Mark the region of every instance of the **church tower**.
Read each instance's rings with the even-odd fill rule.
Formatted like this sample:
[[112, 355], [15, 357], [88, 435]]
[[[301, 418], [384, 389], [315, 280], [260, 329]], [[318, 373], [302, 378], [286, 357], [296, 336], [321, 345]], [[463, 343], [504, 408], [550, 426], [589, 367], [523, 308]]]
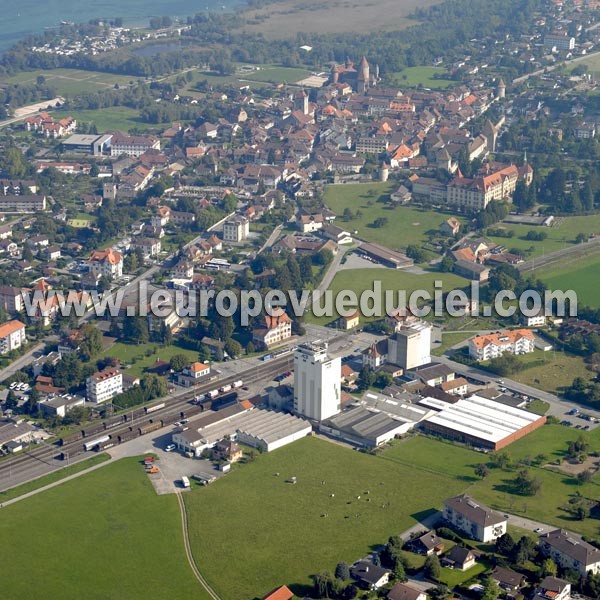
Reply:
[[500, 79], [497, 88], [497, 96], [500, 100], [505, 98], [506, 91], [506, 87], [505, 83], [501, 77]]

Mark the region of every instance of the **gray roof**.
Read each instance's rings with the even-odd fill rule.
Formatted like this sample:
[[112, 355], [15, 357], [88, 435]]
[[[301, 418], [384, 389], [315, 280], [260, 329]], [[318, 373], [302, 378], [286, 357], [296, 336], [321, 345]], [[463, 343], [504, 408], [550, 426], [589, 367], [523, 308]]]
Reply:
[[324, 422], [326, 425], [347, 433], [356, 437], [374, 441], [379, 437], [403, 425], [405, 421], [400, 421], [392, 418], [383, 412], [374, 412], [361, 407], [356, 407], [338, 414], [329, 419]]
[[543, 534], [539, 538], [541, 543], [546, 543], [563, 554], [576, 560], [581, 564], [587, 566], [600, 562], [600, 549], [599, 549], [584, 541], [579, 537], [563, 529], [556, 529], [556, 530]]
[[33, 428], [26, 420], [19, 423], [16, 423], [12, 421], [0, 421], [0, 446], [14, 440], [19, 440], [31, 432]]
[[556, 577], [548, 576], [540, 583], [539, 588], [546, 591], [552, 591], [560, 593], [571, 583], [567, 581]]
[[444, 504], [448, 506], [458, 513], [462, 515], [472, 522], [485, 527], [498, 524], [506, 521], [506, 518], [498, 512], [491, 509], [484, 505], [478, 503], [466, 494], [462, 494], [445, 500]]
[[448, 376], [454, 373], [454, 371], [446, 365], [441, 363], [432, 363], [418, 368], [413, 371], [413, 372], [418, 378], [425, 382], [430, 380]]
[[353, 578], [373, 584], [377, 583], [382, 577], [389, 573], [389, 570], [379, 566], [375, 565], [371, 562], [367, 561], [361, 561], [351, 568], [351, 574]]
[[388, 600], [416, 600], [424, 593], [417, 589], [410, 586], [410, 585], [402, 583], [396, 583], [389, 592], [387, 596]]

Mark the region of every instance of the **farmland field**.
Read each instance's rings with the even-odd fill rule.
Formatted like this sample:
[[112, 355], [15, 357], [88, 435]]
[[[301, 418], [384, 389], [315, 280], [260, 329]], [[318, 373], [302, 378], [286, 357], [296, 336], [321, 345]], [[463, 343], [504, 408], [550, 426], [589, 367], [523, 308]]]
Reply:
[[[358, 237], [365, 240], [382, 244], [393, 249], [405, 248], [408, 244], [422, 244], [427, 238], [428, 233], [438, 233], [440, 224], [450, 217], [438, 212], [423, 210], [409, 206], [392, 207], [389, 203], [389, 194], [399, 185], [392, 183], [371, 183], [367, 184], [337, 185], [327, 185], [323, 202], [338, 215], [337, 225], [349, 231], [358, 231]], [[353, 218], [347, 221], [341, 219], [345, 208], [352, 212]], [[372, 225], [379, 218], [386, 218], [387, 222], [384, 226], [377, 228]]]
[[587, 369], [583, 357], [560, 351], [550, 351], [544, 352], [537, 349], [535, 352], [518, 358], [526, 365], [523, 370], [510, 376], [516, 381], [539, 388], [552, 393], [558, 393], [562, 387], [569, 385], [575, 377], [583, 377], [586, 381], [594, 375]]
[[[501, 223], [494, 227], [503, 227], [508, 231], [513, 230], [516, 234], [511, 238], [486, 236], [486, 238], [498, 244], [521, 250], [533, 249], [529, 257], [537, 257], [574, 245], [575, 239], [579, 233], [600, 235], [600, 215], [587, 216], [567, 217], [561, 223], [552, 227], [538, 227], [519, 224]], [[534, 241], [523, 239], [529, 231], [544, 232], [549, 236], [544, 241]]]
[[361, 32], [402, 29], [418, 22], [407, 17], [417, 9], [438, 3], [434, 0], [372, 0], [362, 3], [351, 0], [340, 0], [325, 3], [315, 0], [284, 0], [274, 5], [269, 5], [261, 8], [245, 11], [245, 16], [250, 20], [250, 25], [243, 26], [245, 30], [263, 33], [267, 38], [276, 39], [287, 38], [294, 39], [298, 33], [328, 33]]
[[38, 76], [43, 76], [47, 84], [55, 88], [58, 95], [63, 96], [71, 96], [86, 92], [100, 91], [113, 88], [115, 84], [126, 88], [131, 82], [135, 82], [137, 78], [101, 72], [76, 69], [60, 69], [28, 71], [21, 72], [8, 78], [8, 83], [16, 83], [35, 84]]
[[[406, 482], [415, 481], [415, 471], [409, 466], [356, 452], [315, 438], [305, 438], [291, 445], [258, 457], [253, 463], [239, 467], [232, 474], [205, 488], [198, 488], [183, 497], [188, 507], [191, 544], [200, 571], [224, 600], [261, 597], [274, 587], [286, 583], [300, 598], [310, 583], [310, 575], [322, 570], [333, 570], [338, 561], [353, 562], [368, 553], [374, 545], [384, 544], [391, 535], [402, 532], [433, 508], [439, 508], [443, 499], [451, 494], [459, 493], [465, 484], [442, 474], [430, 474], [420, 479], [418, 485], [410, 486]], [[295, 485], [285, 482], [291, 476], [298, 477]], [[229, 568], [223, 569], [223, 556], [227, 556]]]
[[600, 252], [584, 258], [577, 257], [564, 260], [551, 266], [542, 268], [536, 275], [551, 289], [567, 290], [572, 289], [576, 291], [579, 305], [585, 305], [596, 308], [600, 308], [600, 298], [598, 292], [598, 271], [600, 267]]
[[105, 600], [157, 598], [184, 599], [192, 597], [204, 600], [208, 597], [193, 576], [185, 557], [180, 517], [176, 498], [171, 495], [157, 495], [137, 459], [124, 459], [15, 504], [3, 507], [0, 522], [0, 538], [6, 548], [10, 542], [11, 551], [3, 557], [2, 591], [5, 598], [27, 597], [35, 600], [47, 598]]
[[242, 73], [238, 76], [240, 80], [250, 80], [271, 83], [294, 83], [303, 79], [310, 75], [310, 71], [303, 69], [282, 67], [274, 65], [264, 65], [258, 70], [248, 74]]
[[155, 125], [151, 126], [144, 123], [140, 120], [138, 111], [134, 109], [122, 106], [93, 110], [72, 110], [66, 109], [58, 111], [53, 111], [53, 117], [58, 118], [69, 115], [73, 116], [78, 122], [94, 123], [100, 133], [107, 130], [119, 130], [126, 132], [134, 128], [141, 129], [155, 129], [159, 127]]
[[[535, 496], [522, 496], [515, 493], [513, 483], [519, 469], [510, 470], [492, 469], [489, 476], [482, 480], [476, 477], [474, 470], [478, 464], [489, 462], [489, 456], [447, 442], [421, 437], [416, 437], [396, 444], [382, 453], [383, 457], [431, 474], [445, 474], [464, 482], [464, 492], [498, 510], [506, 511], [594, 537], [598, 532], [598, 519], [590, 518], [581, 521], [577, 520], [563, 509], [572, 495], [578, 490], [585, 498], [597, 498], [600, 493], [600, 478], [597, 474], [591, 482], [580, 486], [575, 484], [574, 478], [547, 468], [531, 467], [532, 474], [542, 482], [542, 490]], [[543, 455], [548, 463], [564, 456], [568, 441], [575, 440], [581, 435], [590, 443], [590, 452], [600, 451], [600, 438], [598, 431], [588, 434], [558, 425], [546, 425], [509, 446], [506, 450], [511, 459], [521, 460]]]
[[394, 84], [403, 87], [414, 87], [421, 86], [432, 89], [444, 89], [457, 83], [458, 82], [447, 79], [438, 79], [433, 76], [439, 75], [445, 72], [444, 68], [429, 66], [420, 66], [418, 67], [408, 67], [399, 72], [390, 74], [390, 78]]

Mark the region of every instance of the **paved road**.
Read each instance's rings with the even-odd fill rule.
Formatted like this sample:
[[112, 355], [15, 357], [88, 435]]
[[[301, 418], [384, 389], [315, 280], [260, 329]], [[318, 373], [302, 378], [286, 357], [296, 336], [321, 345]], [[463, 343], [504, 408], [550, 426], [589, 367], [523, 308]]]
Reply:
[[261, 253], [266, 249], [271, 247], [277, 240], [283, 228], [282, 224], [278, 225], [275, 228], [268, 238], [257, 252], [257, 255]]
[[[554, 394], [517, 382], [505, 377], [501, 377], [505, 387], [534, 398], [538, 398], [548, 403], [551, 406], [546, 414], [555, 416], [562, 420], [565, 418], [565, 413], [573, 409], [577, 409], [600, 419], [600, 411], [585, 407], [582, 409], [581, 405], [576, 404], [560, 398]], [[444, 356], [440, 357], [436, 357], [434, 361], [443, 363], [449, 366], [457, 373], [487, 382], [494, 383], [499, 379], [499, 376], [479, 369], [456, 362]], [[599, 425], [591, 422], [584, 422], [592, 429]]]
[[39, 342], [35, 344], [23, 355], [11, 363], [11, 364], [0, 371], [0, 383], [33, 362], [35, 353], [39, 351], [44, 347], [44, 343]]
[[[539, 69], [531, 73], [524, 75], [513, 80], [513, 84], [518, 84], [528, 80], [531, 77], [542, 75], [546, 73], [570, 64], [576, 64], [578, 63], [600, 55], [600, 51], [598, 51], [571, 59], [559, 62], [559, 63], [553, 66], [549, 66], [542, 69]], [[596, 25], [597, 27], [600, 23]]]

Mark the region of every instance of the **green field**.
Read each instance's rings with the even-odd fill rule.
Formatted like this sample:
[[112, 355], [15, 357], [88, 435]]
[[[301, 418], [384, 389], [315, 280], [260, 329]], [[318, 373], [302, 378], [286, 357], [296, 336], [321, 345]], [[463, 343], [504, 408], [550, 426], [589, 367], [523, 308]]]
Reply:
[[[382, 457], [433, 475], [446, 474], [464, 483], [463, 491], [496, 509], [509, 512], [591, 536], [598, 536], [598, 519], [589, 518], [579, 522], [561, 508], [567, 504], [570, 496], [577, 491], [587, 498], [598, 498], [600, 494], [600, 478], [597, 474], [591, 483], [576, 485], [574, 478], [563, 472], [556, 472], [547, 468], [531, 467], [531, 471], [542, 481], [542, 490], [535, 496], [528, 497], [515, 494], [511, 484], [517, 475], [517, 469], [509, 471], [492, 469], [490, 475], [483, 480], [476, 478], [474, 471], [477, 464], [489, 462], [488, 456], [448, 442], [422, 437], [417, 437], [397, 443], [383, 453]], [[513, 460], [521, 460], [543, 454], [549, 462], [564, 456], [568, 441], [577, 439], [582, 434], [590, 444], [590, 451], [600, 451], [600, 432], [584, 433], [559, 425], [546, 425], [508, 447], [506, 451]]]
[[138, 78], [101, 72], [76, 69], [50, 69], [21, 72], [8, 78], [8, 83], [16, 83], [35, 84], [38, 76], [44, 76], [47, 84], [55, 88], [58, 95], [63, 96], [72, 96], [84, 93], [112, 89], [116, 85], [123, 87], [128, 86]]
[[180, 515], [176, 498], [172, 495], [157, 495], [137, 459], [124, 459], [38, 495], [3, 508], [0, 520], [0, 538], [5, 549], [2, 572], [2, 595], [6, 598], [28, 597], [34, 600], [52, 598], [71, 600], [85, 598], [89, 600], [167, 598], [171, 600], [195, 598], [206, 600], [208, 596], [194, 578], [185, 556]]
[[441, 344], [434, 346], [432, 350], [432, 354], [436, 356], [441, 356], [448, 350], [453, 346], [467, 340], [473, 336], [473, 333], [455, 332], [448, 332], [444, 331], [442, 335], [442, 339]]
[[306, 78], [310, 75], [310, 71], [304, 69], [283, 67], [272, 65], [262, 65], [260, 69], [251, 73], [238, 73], [240, 81], [248, 80], [279, 84], [280, 83], [294, 83]]
[[53, 111], [53, 117], [58, 118], [69, 115], [73, 116], [79, 123], [94, 123], [99, 132], [110, 130], [118, 130], [126, 132], [132, 129], [156, 129], [158, 126], [151, 127], [140, 120], [138, 111], [134, 109], [122, 106], [108, 108], [95, 110], [72, 110], [68, 109]]
[[[497, 226], [503, 227], [507, 230], [513, 230], [516, 235], [512, 238], [486, 236], [487, 239], [504, 246], [521, 250], [533, 250], [527, 257], [538, 257], [573, 245], [578, 234], [583, 233], [587, 235], [592, 234], [600, 234], [600, 215], [567, 217], [559, 225], [547, 228], [516, 224], [502, 223]], [[544, 231], [548, 235], [547, 239], [540, 241], [532, 241], [524, 239], [529, 231], [539, 232]]]
[[556, 289], [565, 290], [571, 289], [576, 291], [579, 305], [585, 305], [596, 308], [600, 308], [600, 296], [598, 292], [598, 274], [600, 266], [600, 252], [586, 257], [575, 257], [541, 269], [535, 274], [552, 290]]
[[534, 353], [518, 357], [525, 367], [521, 372], [512, 374], [511, 378], [522, 383], [554, 393], [559, 393], [562, 387], [569, 385], [575, 377], [581, 377], [587, 380], [591, 378], [593, 374], [588, 370], [583, 357], [560, 351], [550, 351], [544, 352], [537, 349]]
[[440, 76], [445, 72], [445, 68], [429, 66], [417, 66], [415, 67], [408, 67], [399, 72], [393, 73], [390, 76], [391, 81], [396, 85], [403, 87], [417, 87], [421, 86], [426, 88], [435, 89], [444, 89], [457, 84], [459, 82], [446, 79], [435, 78], [436, 75]]
[[[149, 343], [140, 345], [128, 344], [118, 342], [103, 352], [103, 356], [117, 358], [125, 364], [132, 365], [127, 371], [127, 374], [135, 376], [141, 376], [145, 369], [149, 368], [158, 360], [168, 362], [175, 354], [182, 354], [188, 357], [190, 363], [198, 360], [198, 353], [194, 351], [180, 348], [174, 345], [162, 347], [158, 344], [154, 343]], [[149, 355], [145, 355], [148, 351]]]
[[100, 453], [92, 457], [60, 469], [31, 481], [9, 489], [5, 491], [0, 492], [0, 502], [5, 502], [66, 478], [72, 475], [92, 467], [93, 466], [105, 462], [111, 458], [107, 453]]
[[[301, 597], [310, 583], [310, 575], [322, 570], [333, 570], [338, 561], [353, 562], [367, 553], [375, 546], [386, 542], [390, 535], [402, 532], [433, 508], [439, 508], [444, 498], [461, 490], [465, 485], [443, 474], [429, 474], [414, 485], [416, 473], [410, 466], [360, 453], [314, 438], [306, 438], [272, 453], [260, 456], [254, 463], [242, 466], [233, 473], [206, 488], [199, 488], [184, 496], [190, 517], [190, 538], [199, 569], [224, 600], [260, 597], [283, 582]], [[284, 481], [291, 476], [297, 476], [296, 486]], [[231, 568], [223, 569], [223, 556]]]
[[[440, 224], [449, 218], [449, 215], [423, 210], [408, 206], [393, 207], [388, 201], [389, 195], [399, 185], [392, 183], [360, 184], [328, 185], [325, 190], [324, 201], [327, 206], [338, 215], [337, 225], [349, 231], [358, 231], [358, 237], [365, 240], [382, 244], [393, 249], [405, 248], [410, 244], [422, 244], [430, 234], [438, 235]], [[341, 218], [345, 208], [350, 209], [354, 218], [359, 210], [363, 216], [346, 221]], [[382, 217], [388, 219], [388, 223], [379, 229], [372, 226], [375, 220]]]
[[[330, 287], [333, 293], [334, 307], [336, 295], [343, 290], [353, 290], [357, 295], [366, 290], [373, 289], [374, 282], [380, 281], [383, 292], [389, 290], [394, 292], [392, 306], [403, 304], [402, 299], [398, 299], [397, 291], [406, 291], [407, 302], [414, 290], [426, 290], [433, 298], [435, 281], [443, 281], [443, 291], [463, 288], [468, 285], [468, 280], [451, 273], [444, 273], [431, 271], [423, 274], [416, 274], [400, 270], [395, 270], [383, 268], [367, 268], [365, 269], [345, 269], [337, 273]], [[307, 321], [320, 324], [325, 324], [331, 321], [333, 317], [315, 317], [311, 311], [306, 316]], [[385, 314], [386, 306], [385, 297], [382, 293], [382, 314]]]

